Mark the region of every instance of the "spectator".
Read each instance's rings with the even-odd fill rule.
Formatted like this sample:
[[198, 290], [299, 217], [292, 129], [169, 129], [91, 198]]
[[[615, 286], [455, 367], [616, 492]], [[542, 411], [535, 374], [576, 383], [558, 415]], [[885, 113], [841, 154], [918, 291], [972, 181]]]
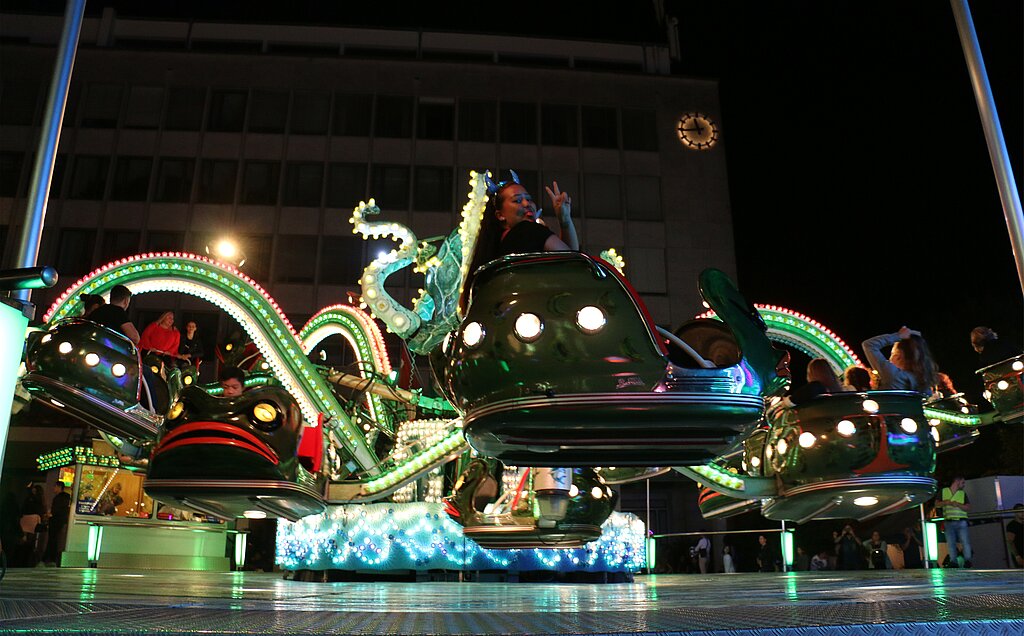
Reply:
[[863, 544], [868, 556], [867, 563], [869, 569], [892, 569], [892, 565], [888, 555], [888, 545], [881, 537], [879, 531], [873, 531], [870, 539], [865, 540]]
[[[929, 397], [936, 382], [936, 369], [927, 345], [919, 332], [903, 326], [896, 333], [879, 335], [864, 341], [862, 347], [871, 365], [879, 373], [878, 390], [902, 390], [915, 391]], [[882, 352], [883, 348], [893, 344], [890, 356], [886, 358]]]
[[45, 565], [60, 565], [62, 547], [65, 537], [70, 514], [71, 496], [66, 492], [64, 483], [58, 481], [54, 486], [54, 495], [51, 502], [50, 510], [48, 539], [43, 561]]
[[96, 509], [98, 514], [108, 516], [115, 515], [117, 507], [121, 505], [124, 501], [120, 494], [122, 487], [121, 482], [116, 482], [103, 492], [97, 504]]
[[202, 342], [197, 336], [197, 323], [193, 320], [189, 320], [185, 326], [185, 333], [184, 338], [181, 338], [178, 350], [181, 358], [187, 361], [198, 370], [199, 366], [204, 355], [204, 348]]
[[736, 573], [736, 569], [731, 546], [725, 545], [723, 549], [723, 571], [726, 573]]
[[173, 368], [179, 356], [180, 334], [174, 326], [174, 314], [170, 310], [160, 315], [158, 319], [147, 326], [142, 333], [139, 344], [144, 351], [159, 356], [165, 365]]
[[774, 572], [779, 570], [779, 566], [778, 559], [775, 552], [769, 543], [765, 535], [759, 535], [758, 539], [759, 545], [759, 550], [756, 559], [759, 572]]
[[1024, 504], [1018, 503], [1013, 506], [1014, 518], [1006, 525], [1006, 539], [1011, 561], [1011, 567], [1024, 568]]
[[[973, 554], [970, 540], [967, 517], [970, 509], [970, 503], [965, 490], [965, 479], [961, 476], [956, 476], [948, 487], [943, 488], [936, 506], [942, 507], [943, 511], [944, 525], [951, 567], [971, 567], [971, 561]], [[962, 562], [958, 555], [957, 543], [962, 546]]]
[[220, 385], [223, 390], [222, 397], [228, 398], [232, 398], [241, 396], [244, 390], [245, 376], [244, 372], [240, 369], [236, 367], [225, 367], [220, 372], [218, 378]]
[[862, 366], [855, 365], [847, 368], [844, 374], [845, 386], [847, 390], [859, 392], [864, 392], [872, 390], [872, 379], [870, 371]]
[[911, 527], [904, 527], [904, 540], [901, 546], [904, 559], [904, 568], [909, 569], [917, 569], [923, 567], [922, 551], [923, 545], [915, 530]]
[[710, 539], [704, 534], [705, 530], [701, 530], [701, 536], [696, 546], [699, 569], [701, 574], [707, 574], [710, 559], [711, 545]]
[[38, 562], [38, 545], [41, 539], [41, 535], [45, 529], [44, 520], [46, 516], [46, 512], [42, 485], [29, 483], [26, 495], [21, 507], [20, 523], [22, 534], [21, 540], [14, 563], [23, 567], [35, 567]]
[[999, 339], [998, 334], [989, 327], [980, 326], [973, 329], [970, 335], [972, 347], [978, 354], [981, 367], [987, 367], [1021, 354], [1020, 349], [1006, 342]]
[[[857, 536], [851, 524], [847, 524], [835, 540], [837, 548], [837, 569], [842, 570], [859, 570], [864, 569], [865, 563], [863, 556], [863, 545]], [[837, 533], [833, 533], [834, 538]]]
[[810, 571], [823, 571], [829, 569], [829, 558], [828, 551], [824, 550], [812, 557], [810, 564]]
[[110, 302], [97, 308], [89, 315], [89, 319], [129, 338], [134, 344], [139, 345], [140, 335], [128, 316], [127, 310], [132, 296], [131, 291], [123, 285], [116, 285], [110, 290]]
[[794, 571], [810, 571], [810, 556], [802, 546], [797, 546], [797, 552], [794, 559]]

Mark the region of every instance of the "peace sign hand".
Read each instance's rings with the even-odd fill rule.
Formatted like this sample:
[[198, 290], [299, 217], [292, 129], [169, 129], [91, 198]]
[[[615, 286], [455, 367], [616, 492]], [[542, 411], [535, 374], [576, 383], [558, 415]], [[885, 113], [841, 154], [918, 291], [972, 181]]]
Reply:
[[560, 222], [565, 223], [570, 218], [571, 210], [571, 199], [567, 192], [560, 191], [557, 181], [553, 181], [552, 187], [544, 187], [558, 216]]

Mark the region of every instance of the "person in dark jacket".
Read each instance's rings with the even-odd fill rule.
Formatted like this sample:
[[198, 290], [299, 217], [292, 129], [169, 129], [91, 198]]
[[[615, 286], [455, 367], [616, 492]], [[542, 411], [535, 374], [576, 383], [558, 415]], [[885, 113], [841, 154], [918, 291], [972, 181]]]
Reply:
[[987, 367], [1021, 354], [1020, 349], [998, 338], [998, 334], [989, 327], [980, 326], [973, 329], [970, 335], [972, 347], [978, 354], [981, 368]]

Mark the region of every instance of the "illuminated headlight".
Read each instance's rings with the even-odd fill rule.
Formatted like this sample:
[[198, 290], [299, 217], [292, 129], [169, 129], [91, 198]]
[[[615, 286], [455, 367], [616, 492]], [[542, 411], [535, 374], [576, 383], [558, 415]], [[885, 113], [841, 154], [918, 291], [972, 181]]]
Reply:
[[265, 519], [267, 516], [266, 512], [259, 510], [247, 510], [243, 512], [243, 516], [248, 519]]
[[88, 353], [85, 357], [85, 364], [90, 367], [93, 367], [99, 364], [101, 358], [95, 353]]
[[577, 486], [575, 484], [571, 484], [569, 491], [569, 494], [570, 498], [574, 498], [579, 495], [579, 490]]
[[601, 499], [604, 494], [603, 489], [597, 486], [594, 486], [591, 491], [591, 496], [595, 499]]
[[816, 441], [816, 437], [813, 433], [809, 432], [804, 432], [799, 436], [798, 441], [799, 445], [804, 448], [809, 448], [813, 446]]
[[999, 390], [1005, 390], [1009, 388], [1009, 383], [1005, 380], [1000, 380], [996, 385]]
[[938, 418], [933, 418], [929, 420], [929, 425], [933, 427], [940, 426], [941, 422]]
[[970, 414], [970, 408], [966, 406], [960, 408], [961, 412], [965, 414]]
[[151, 365], [150, 370], [151, 368], [152, 373], [157, 374], [159, 374], [160, 370], [160, 367], [156, 365]]
[[262, 402], [256, 405], [253, 409], [253, 414], [256, 419], [261, 422], [268, 423], [277, 418], [278, 412], [275, 406], [269, 403]]
[[71, 343], [66, 341], [60, 343], [58, 347], [58, 351], [62, 354], [66, 354], [72, 351], [73, 347]]
[[1020, 371], [1024, 370], [1024, 361], [1017, 360], [1012, 363], [1012, 370], [1016, 371]]
[[183, 384], [186, 386], [192, 385], [193, 379], [191, 375], [185, 375], [183, 379]]
[[472, 322], [467, 324], [463, 331], [463, 342], [468, 347], [477, 347], [482, 341], [485, 333], [482, 325], [477, 322]]
[[229, 343], [225, 345], [225, 350], [227, 351], [231, 351], [233, 348], [233, 344]]
[[595, 306], [585, 306], [577, 312], [576, 319], [577, 326], [585, 333], [591, 334], [600, 331], [606, 323], [606, 319], [603, 311], [599, 308]]
[[836, 429], [839, 434], [845, 437], [849, 437], [856, 432], [856, 426], [852, 421], [848, 420], [841, 420], [837, 425]]
[[782, 455], [786, 453], [788, 449], [788, 444], [785, 439], [781, 439], [776, 443], [776, 447], [779, 454]]
[[750, 459], [750, 465], [755, 469], [759, 468], [761, 461], [759, 457], [755, 456]]
[[531, 313], [522, 313], [516, 320], [514, 329], [516, 334], [519, 339], [525, 342], [532, 342], [538, 339], [543, 330], [543, 324], [539, 316]]
[[270, 366], [268, 362], [265, 361], [261, 363], [261, 369], [265, 371], [270, 369]]
[[865, 412], [872, 413], [877, 413], [879, 409], [879, 405], [876, 401], [871, 399], [867, 399], [862, 402], [862, 407]]
[[174, 420], [181, 416], [184, 410], [184, 405], [181, 401], [177, 401], [171, 408], [167, 416], [167, 420]]
[[991, 393], [988, 389], [983, 392], [983, 396], [985, 400], [991, 400]]
[[43, 344], [47, 343], [52, 339], [52, 335], [48, 333], [41, 337], [40, 343], [41, 342]]
[[940, 440], [940, 434], [938, 430], [938, 428], [932, 428], [931, 431], [931, 436], [937, 444]]
[[914, 419], [910, 418], [903, 418], [900, 423], [900, 426], [902, 430], [909, 434], [915, 433], [918, 429], [918, 424]]
[[[116, 377], [120, 377], [124, 376], [127, 370], [124, 364], [120, 363], [115, 363], [111, 368], [111, 373]], [[94, 355], [93, 353], [89, 355]]]
[[770, 459], [772, 456], [773, 452], [773, 448], [770, 444], [765, 447], [765, 454], [766, 458]]
[[878, 498], [874, 496], [864, 496], [862, 497], [855, 498], [853, 503], [858, 506], [864, 507], [875, 506], [878, 502]]

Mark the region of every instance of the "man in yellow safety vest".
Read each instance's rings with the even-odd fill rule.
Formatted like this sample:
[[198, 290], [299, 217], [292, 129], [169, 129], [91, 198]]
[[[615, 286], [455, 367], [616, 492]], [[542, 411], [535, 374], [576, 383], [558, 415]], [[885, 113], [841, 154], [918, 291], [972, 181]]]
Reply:
[[[950, 563], [950, 567], [971, 567], [972, 552], [967, 519], [970, 504], [964, 488], [965, 480], [962, 476], [956, 476], [949, 487], [943, 488], [936, 506], [941, 506], [943, 510], [944, 523]], [[962, 547], [962, 560], [958, 557], [957, 546], [958, 542]]]

